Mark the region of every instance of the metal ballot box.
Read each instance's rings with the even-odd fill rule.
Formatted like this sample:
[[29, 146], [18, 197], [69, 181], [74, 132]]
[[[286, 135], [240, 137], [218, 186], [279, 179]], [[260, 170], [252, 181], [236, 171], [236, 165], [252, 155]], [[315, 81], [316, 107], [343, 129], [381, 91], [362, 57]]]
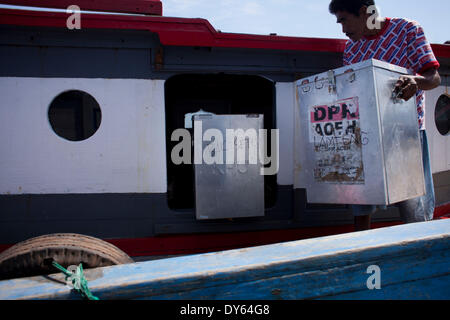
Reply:
[[301, 176], [306, 185], [308, 202], [314, 203], [387, 205], [424, 195], [425, 189], [421, 147], [415, 98], [406, 101], [397, 99], [392, 93], [395, 84], [400, 76], [408, 73], [407, 69], [376, 60], [369, 60], [356, 64], [336, 69], [296, 81], [299, 120], [300, 145], [297, 152], [303, 172]]
[[[259, 130], [263, 128], [263, 115], [227, 115], [204, 114], [193, 116], [194, 128], [194, 166], [195, 204], [196, 218], [200, 220], [264, 216], [264, 177], [261, 172], [262, 165], [258, 158], [258, 138]], [[229, 149], [234, 150], [231, 154]], [[243, 155], [239, 159], [239, 154]]]

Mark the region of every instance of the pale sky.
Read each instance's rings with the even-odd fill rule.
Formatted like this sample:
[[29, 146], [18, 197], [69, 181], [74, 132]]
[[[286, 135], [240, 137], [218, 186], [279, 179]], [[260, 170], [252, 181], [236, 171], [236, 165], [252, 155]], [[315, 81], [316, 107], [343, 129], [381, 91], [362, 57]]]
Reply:
[[[278, 35], [307, 37], [336, 38], [345, 38], [340, 26], [336, 24], [336, 18], [327, 11], [330, 0], [163, 0], [163, 15], [177, 17], [191, 17], [207, 19], [215, 28], [224, 32], [262, 34], [278, 33]], [[382, 16], [408, 18], [418, 21], [423, 27], [428, 40], [433, 43], [443, 43], [450, 40], [450, 0], [375, 0]]]
[[[275, 33], [279, 35], [290, 36], [328, 38], [346, 38], [341, 32], [341, 28], [336, 22], [336, 18], [327, 11], [330, 0], [163, 0], [163, 16], [194, 18], [203, 18], [208, 20], [214, 28], [223, 32], [261, 34]], [[443, 43], [450, 40], [450, 0], [375, 0], [382, 16], [408, 18], [418, 21], [422, 26], [428, 39], [432, 43]], [[0, 5], [0, 7], [11, 7], [4, 5]], [[78, 1], [74, 0], [74, 5]]]

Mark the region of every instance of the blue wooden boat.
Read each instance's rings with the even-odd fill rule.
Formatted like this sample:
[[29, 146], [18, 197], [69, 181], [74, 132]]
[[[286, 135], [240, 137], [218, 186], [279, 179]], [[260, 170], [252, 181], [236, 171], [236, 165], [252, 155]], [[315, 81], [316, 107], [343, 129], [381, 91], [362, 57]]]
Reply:
[[[170, 299], [215, 300], [328, 299], [450, 299], [450, 220], [444, 219], [435, 221], [396, 226], [382, 229], [255, 247], [136, 263], [86, 270], [86, 275], [92, 293], [101, 299]], [[0, 281], [0, 299], [80, 299], [79, 295], [64, 284], [63, 274]]]

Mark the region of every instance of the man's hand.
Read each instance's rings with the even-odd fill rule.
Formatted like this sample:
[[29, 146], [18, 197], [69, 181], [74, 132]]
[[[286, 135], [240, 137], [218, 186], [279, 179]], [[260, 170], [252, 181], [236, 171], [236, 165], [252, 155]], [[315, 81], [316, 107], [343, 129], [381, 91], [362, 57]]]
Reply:
[[396, 84], [394, 88], [394, 92], [398, 97], [403, 99], [407, 101], [416, 94], [418, 90], [430, 90], [440, 86], [441, 80], [438, 72], [436, 68], [431, 68], [423, 73], [422, 75], [410, 76], [412, 75], [404, 75], [400, 77]]
[[418, 83], [417, 82], [415, 78], [415, 76], [400, 76], [400, 77], [396, 84], [394, 88], [394, 93], [399, 96], [398, 97], [403, 99], [407, 101], [416, 94], [419, 89]]

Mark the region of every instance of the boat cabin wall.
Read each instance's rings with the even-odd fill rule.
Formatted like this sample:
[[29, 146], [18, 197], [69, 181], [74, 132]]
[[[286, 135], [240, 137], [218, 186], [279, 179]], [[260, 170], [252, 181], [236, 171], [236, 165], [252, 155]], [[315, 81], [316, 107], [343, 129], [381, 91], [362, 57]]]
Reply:
[[[2, 229], [0, 243], [13, 243], [35, 235], [56, 232], [77, 232], [104, 238], [145, 237], [168, 233], [225, 232], [248, 230], [262, 230], [353, 223], [353, 218], [345, 206], [331, 206], [327, 208], [307, 205], [304, 189], [294, 190], [294, 171], [302, 168], [294, 164], [294, 111], [296, 107], [294, 81], [341, 66], [341, 54], [329, 52], [306, 52], [233, 48], [179, 47], [162, 46], [156, 34], [144, 31], [94, 30], [75, 32], [50, 28], [0, 26], [0, 33], [0, 93], [3, 98], [0, 110], [1, 167], [0, 176], [0, 198]], [[272, 109], [271, 121], [266, 125], [280, 130], [280, 168], [274, 184], [272, 204], [263, 219], [251, 219], [234, 223], [227, 221], [198, 223], [192, 213], [192, 207], [186, 211], [171, 210], [168, 206], [168, 107], [167, 84], [180, 75], [187, 76], [190, 86], [205, 75], [214, 79], [215, 92], [219, 95], [218, 89], [225, 78], [235, 79], [236, 84], [252, 86], [252, 94], [258, 95], [257, 83], [265, 83], [271, 92], [265, 92], [265, 100]], [[57, 134], [49, 118], [52, 103], [60, 94], [68, 92], [82, 99], [95, 99], [91, 114], [100, 114], [90, 126], [93, 132], [88, 138], [81, 129], [77, 141], [69, 140]], [[437, 138], [432, 150], [450, 150]], [[392, 213], [376, 218], [384, 221], [392, 219]], [[435, 170], [450, 170], [443, 163]], [[60, 127], [70, 124], [63, 114], [63, 123]], [[57, 105], [63, 108], [68, 105], [60, 101]], [[449, 182], [443, 177], [443, 185]]]
[[[211, 75], [219, 79], [226, 76], [242, 86], [258, 77], [271, 82], [273, 92], [267, 96], [267, 103], [272, 105], [272, 128], [280, 128], [280, 170], [276, 180], [281, 185], [292, 185], [293, 109], [292, 82], [297, 78], [316, 73], [338, 63], [338, 55], [331, 53], [320, 53], [316, 55], [270, 50], [186, 47], [162, 47], [156, 34], [146, 32], [91, 30], [74, 34], [67, 30], [40, 28], [2, 26], [0, 40], [3, 59], [0, 71], [1, 93], [4, 99], [1, 117], [1, 134], [9, 139], [3, 144], [2, 163], [11, 170], [3, 171], [0, 186], [0, 194], [142, 193], [166, 193], [168, 186], [167, 170], [168, 156], [166, 141], [167, 101], [172, 98], [166, 96], [165, 84], [176, 75], [186, 75], [186, 83], [200, 75]], [[96, 100], [101, 119], [95, 132], [85, 139], [71, 140], [56, 132], [49, 119], [53, 104], [58, 96], [75, 90]], [[253, 83], [252, 94], [257, 102], [258, 89]]]
[[[167, 191], [167, 147], [164, 139], [167, 98], [164, 91], [166, 81], [177, 75], [212, 75], [258, 76], [274, 82], [273, 127], [280, 129], [280, 167], [277, 177], [278, 185], [294, 185], [294, 172], [302, 171], [301, 164], [294, 164], [292, 153], [295, 148], [293, 114], [296, 105], [293, 81], [341, 66], [341, 54], [329, 52], [303, 52], [234, 48], [188, 47], [162, 46], [157, 34], [145, 31], [115, 30], [92, 30], [77, 32], [55, 28], [23, 27], [2, 25], [0, 37], [2, 59], [0, 73], [5, 108], [1, 109], [3, 134], [10, 137], [5, 145], [10, 152], [2, 152], [4, 163], [14, 169], [3, 173], [0, 194], [53, 193], [101, 193], [128, 192], [147, 193]], [[55, 134], [48, 121], [48, 107], [59, 94], [69, 90], [79, 90], [92, 96], [99, 104], [102, 120], [97, 131], [87, 140], [75, 142], [66, 140]], [[447, 59], [440, 59], [443, 81], [440, 87], [427, 93], [426, 116], [433, 172], [441, 177], [450, 170], [450, 149], [448, 137], [437, 130], [434, 114], [437, 99], [448, 91], [448, 76], [450, 68]]]

